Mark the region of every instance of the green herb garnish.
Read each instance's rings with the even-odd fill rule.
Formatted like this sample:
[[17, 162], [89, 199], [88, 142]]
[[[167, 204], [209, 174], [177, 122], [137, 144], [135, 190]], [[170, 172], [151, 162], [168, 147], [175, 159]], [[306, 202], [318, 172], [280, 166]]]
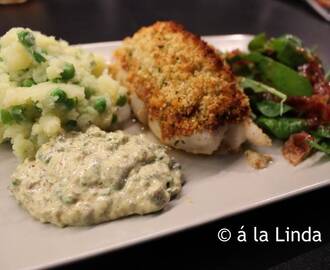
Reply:
[[18, 32], [17, 37], [18, 35], [18, 39], [22, 45], [28, 48], [33, 47], [35, 44], [35, 38], [31, 32], [23, 30], [23, 31]]
[[55, 83], [62, 83], [63, 82], [61, 78], [57, 78], [50, 80]]
[[35, 51], [32, 52], [32, 54], [36, 62], [41, 63], [46, 61], [46, 58], [39, 52], [35, 50]]
[[67, 131], [71, 131], [78, 130], [78, 128], [77, 121], [75, 120], [68, 120], [65, 124], [65, 128]]
[[0, 109], [0, 118], [2, 123], [5, 124], [12, 124], [12, 123], [14, 120], [10, 112], [9, 111], [4, 109]]
[[113, 124], [117, 123], [118, 119], [117, 115], [115, 114], [113, 114], [111, 124]]
[[36, 84], [33, 79], [24, 79], [26, 80], [22, 81], [21, 86], [24, 87], [31, 87]]
[[12, 185], [15, 186], [17, 186], [21, 184], [21, 180], [17, 178], [16, 178], [12, 181]]
[[18, 123], [24, 120], [25, 120], [24, 112], [24, 108], [23, 107], [18, 105], [19, 106], [15, 106], [11, 108], [11, 115], [14, 120]]
[[92, 88], [88, 87], [85, 87], [84, 92], [86, 100], [87, 99], [89, 99], [95, 92]]
[[120, 95], [122, 96], [119, 96], [116, 102], [116, 105], [119, 106], [124, 106], [127, 102], [127, 97], [124, 95]]
[[76, 106], [78, 102], [77, 99], [78, 98], [67, 98], [63, 103], [63, 105], [67, 108], [65, 109], [71, 110]]

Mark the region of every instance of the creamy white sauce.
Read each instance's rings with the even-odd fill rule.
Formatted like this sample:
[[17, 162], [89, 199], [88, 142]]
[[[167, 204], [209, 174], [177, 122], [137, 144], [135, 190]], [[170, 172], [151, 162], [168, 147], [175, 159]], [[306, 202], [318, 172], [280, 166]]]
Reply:
[[22, 164], [18, 166], [12, 177], [11, 189], [14, 196], [25, 209], [34, 217], [42, 222], [49, 222], [59, 226], [76, 225], [86, 225], [95, 224], [134, 214], [145, 214], [161, 210], [170, 200], [173, 196], [180, 192], [182, 184], [180, 166], [167, 155], [164, 147], [146, 140], [143, 135], [127, 135], [120, 131], [107, 133], [96, 127], [91, 127], [84, 133], [73, 133], [65, 136], [61, 136], [43, 145], [37, 153], [35, 160], [31, 161], [27, 160]]

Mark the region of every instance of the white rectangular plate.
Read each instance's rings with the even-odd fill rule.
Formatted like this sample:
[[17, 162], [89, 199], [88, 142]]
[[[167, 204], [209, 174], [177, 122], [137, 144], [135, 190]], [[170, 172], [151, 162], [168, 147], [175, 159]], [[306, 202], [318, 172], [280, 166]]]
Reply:
[[[62, 229], [51, 225], [42, 224], [36, 221], [20, 208], [8, 190], [11, 174], [15, 168], [17, 162], [8, 145], [1, 145], [0, 151], [0, 269], [33, 269], [53, 266], [109, 251], [168, 234], [262, 205], [330, 184], [329, 175], [329, 162], [321, 155], [315, 155], [296, 167], [291, 166], [283, 159], [279, 145], [263, 150], [272, 154], [274, 161], [269, 168], [258, 171], [252, 169], [247, 166], [242, 155], [216, 156], [211, 157], [192, 155], [177, 152], [173, 153], [182, 164], [186, 182], [181, 196], [170, 203], [169, 207], [160, 213], [146, 216], [135, 216], [91, 227], [66, 228]], [[243, 35], [205, 37], [206, 40], [220, 50], [245, 49], [251, 37]], [[81, 45], [86, 49], [103, 54], [109, 59], [110, 52], [118, 46], [119, 42], [98, 43]]]

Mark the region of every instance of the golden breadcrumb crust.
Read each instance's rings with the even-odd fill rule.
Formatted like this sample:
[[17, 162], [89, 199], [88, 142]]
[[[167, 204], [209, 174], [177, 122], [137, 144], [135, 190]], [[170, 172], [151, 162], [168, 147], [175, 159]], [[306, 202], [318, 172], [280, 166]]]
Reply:
[[162, 139], [170, 139], [177, 136], [189, 136], [197, 132], [208, 130], [216, 130], [222, 125], [228, 123], [237, 123], [248, 117], [249, 113], [248, 99], [237, 86], [237, 82], [232, 73], [216, 51], [197, 36], [187, 31], [179, 24], [171, 21], [167, 22], [157, 22], [151, 26], [142, 28], [131, 37], [124, 40], [123, 44], [114, 54], [115, 63], [110, 67], [110, 72], [126, 86], [130, 92], [134, 92], [145, 103], [150, 118], [160, 122]]

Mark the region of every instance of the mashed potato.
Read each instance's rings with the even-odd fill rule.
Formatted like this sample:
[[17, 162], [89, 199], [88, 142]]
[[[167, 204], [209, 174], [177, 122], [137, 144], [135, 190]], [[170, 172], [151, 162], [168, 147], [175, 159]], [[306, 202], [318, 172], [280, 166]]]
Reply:
[[37, 149], [51, 138], [67, 130], [84, 130], [92, 124], [104, 129], [109, 129], [115, 124], [129, 118], [129, 108], [127, 104], [126, 89], [107, 75], [105, 62], [103, 58], [94, 54], [85, 51], [78, 47], [69, 46], [67, 42], [46, 36], [38, 32], [34, 32], [29, 29], [13, 28], [0, 38], [0, 142], [10, 140], [13, 146], [14, 153], [21, 159], [33, 157]]

